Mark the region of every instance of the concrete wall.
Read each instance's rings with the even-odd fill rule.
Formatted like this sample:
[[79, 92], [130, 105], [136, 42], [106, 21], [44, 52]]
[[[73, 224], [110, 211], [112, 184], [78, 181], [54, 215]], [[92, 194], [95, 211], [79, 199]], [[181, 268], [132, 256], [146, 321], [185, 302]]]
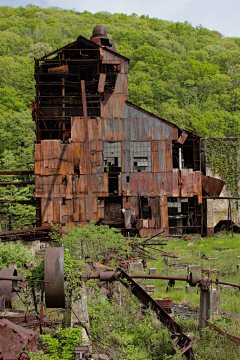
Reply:
[[[209, 199], [207, 202], [207, 231], [208, 235], [212, 235], [214, 231], [214, 227], [221, 221], [227, 221], [228, 217], [228, 212], [229, 200], [225, 199], [220, 200], [216, 199], [216, 200]], [[231, 203], [231, 218], [234, 223], [240, 223], [240, 207], [239, 200], [231, 200], [230, 205]], [[213, 172], [210, 166], [206, 166], [206, 175], [220, 179], [224, 181], [218, 173]], [[233, 197], [231, 192], [227, 185], [224, 185], [223, 189], [219, 197]], [[239, 149], [238, 158], [238, 169], [240, 172], [240, 151]], [[240, 197], [240, 180], [238, 186], [239, 190], [237, 196]]]

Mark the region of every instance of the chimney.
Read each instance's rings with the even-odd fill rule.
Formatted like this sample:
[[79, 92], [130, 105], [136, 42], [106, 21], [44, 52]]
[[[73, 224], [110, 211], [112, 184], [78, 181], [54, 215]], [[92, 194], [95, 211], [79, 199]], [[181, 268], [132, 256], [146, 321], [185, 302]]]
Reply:
[[92, 33], [92, 37], [89, 39], [99, 45], [103, 46], [117, 53], [115, 45], [113, 40], [108, 39], [107, 34], [107, 30], [105, 26], [103, 25], [99, 25], [95, 26]]

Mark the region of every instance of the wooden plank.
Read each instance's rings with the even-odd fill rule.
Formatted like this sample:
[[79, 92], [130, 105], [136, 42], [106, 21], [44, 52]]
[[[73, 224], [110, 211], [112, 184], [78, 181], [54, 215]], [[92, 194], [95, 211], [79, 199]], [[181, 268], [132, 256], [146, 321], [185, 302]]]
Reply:
[[98, 88], [98, 92], [100, 93], [104, 93], [104, 89], [106, 80], [106, 74], [104, 73], [100, 73], [99, 77]]

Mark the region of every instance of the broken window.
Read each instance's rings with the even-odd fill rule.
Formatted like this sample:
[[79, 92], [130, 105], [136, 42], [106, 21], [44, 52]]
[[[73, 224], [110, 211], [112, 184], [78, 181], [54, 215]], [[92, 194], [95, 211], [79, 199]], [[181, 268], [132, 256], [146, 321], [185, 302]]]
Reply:
[[104, 172], [108, 172], [108, 186], [109, 196], [114, 196], [118, 195], [118, 176], [121, 171], [121, 142], [104, 142]]
[[104, 142], [104, 171], [107, 172], [112, 172], [117, 173], [121, 172], [121, 142]]
[[201, 231], [201, 205], [197, 201], [197, 197], [189, 198], [176, 198], [172, 197], [168, 199], [168, 212], [169, 226], [170, 234], [175, 234], [179, 233], [180, 234], [184, 233], [199, 232]]
[[130, 145], [130, 151], [131, 167], [131, 171], [134, 172], [151, 172], [151, 142], [131, 142]]

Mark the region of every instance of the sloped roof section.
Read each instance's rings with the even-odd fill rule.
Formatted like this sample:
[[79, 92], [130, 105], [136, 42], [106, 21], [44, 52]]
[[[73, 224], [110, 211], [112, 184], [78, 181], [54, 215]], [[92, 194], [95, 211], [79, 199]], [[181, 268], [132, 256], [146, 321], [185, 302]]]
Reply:
[[138, 106], [127, 100], [125, 102], [127, 105], [132, 107], [150, 116], [155, 117], [155, 118], [164, 122], [173, 127], [177, 128], [181, 131], [183, 131], [187, 133], [191, 138], [201, 138], [196, 134], [186, 129], [182, 128], [171, 122], [163, 118], [148, 111]]

